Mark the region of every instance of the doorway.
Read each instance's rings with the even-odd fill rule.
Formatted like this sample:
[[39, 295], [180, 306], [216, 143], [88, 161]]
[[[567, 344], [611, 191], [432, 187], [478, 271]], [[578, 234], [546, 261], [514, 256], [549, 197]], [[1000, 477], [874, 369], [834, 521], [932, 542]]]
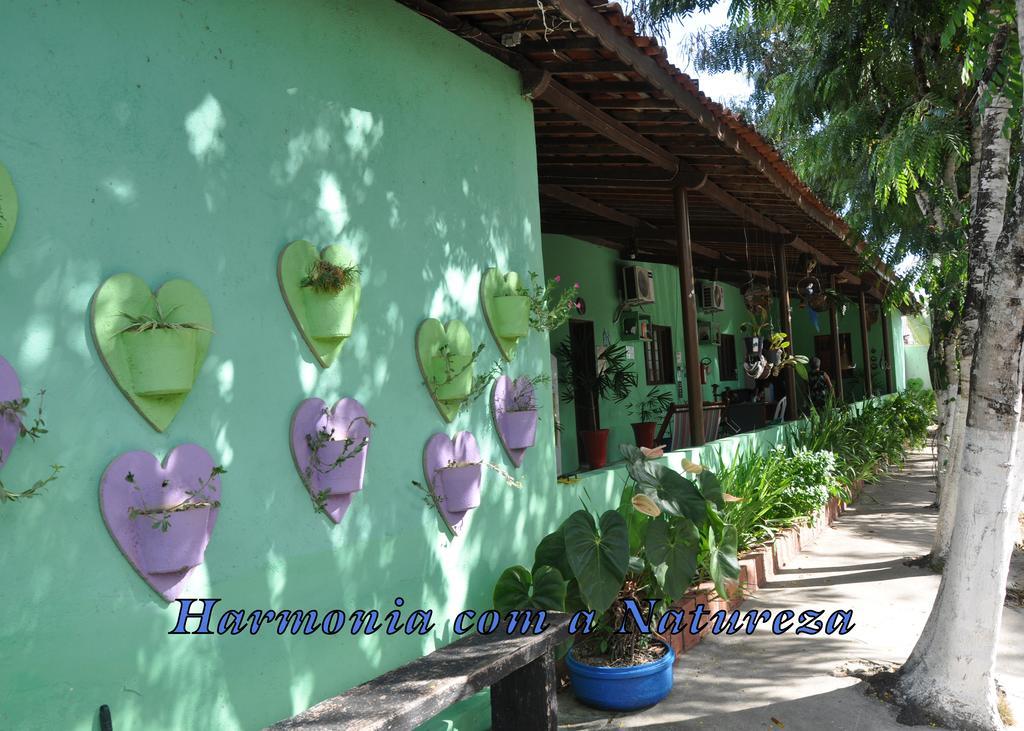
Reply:
[[[585, 368], [585, 379], [591, 381], [596, 375], [596, 352], [594, 322], [586, 320], [569, 320], [570, 345], [573, 355], [573, 360], [577, 367]], [[590, 393], [586, 398], [577, 398], [574, 402], [576, 429], [576, 440], [579, 464], [585, 464], [587, 460], [584, 443], [580, 432], [600, 429], [599, 403], [595, 394]]]

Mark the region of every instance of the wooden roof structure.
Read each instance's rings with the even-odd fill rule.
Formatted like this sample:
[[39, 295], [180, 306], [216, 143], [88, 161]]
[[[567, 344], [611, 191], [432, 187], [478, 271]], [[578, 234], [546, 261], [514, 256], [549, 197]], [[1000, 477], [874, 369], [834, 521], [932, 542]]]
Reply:
[[678, 232], [674, 218], [673, 190], [687, 188], [695, 275], [742, 284], [754, 277], [775, 280], [776, 248], [783, 245], [788, 270], [798, 279], [800, 261], [817, 260], [819, 274], [836, 275], [839, 289], [880, 299], [895, 276], [878, 259], [867, 260], [862, 243], [849, 240], [850, 227], [803, 184], [778, 153], [755, 129], [703, 94], [695, 81], [669, 63], [665, 50], [653, 39], [640, 35], [618, 5], [600, 0], [397, 0], [520, 72], [524, 93], [534, 100], [542, 231], [570, 235], [619, 250], [624, 257], [675, 264]]

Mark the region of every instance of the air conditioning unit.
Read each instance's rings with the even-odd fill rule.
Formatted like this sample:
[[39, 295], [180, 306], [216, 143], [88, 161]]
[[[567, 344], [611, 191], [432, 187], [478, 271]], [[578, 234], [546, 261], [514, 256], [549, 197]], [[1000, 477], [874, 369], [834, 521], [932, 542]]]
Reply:
[[625, 304], [632, 305], [653, 304], [655, 300], [653, 272], [645, 268], [634, 266], [628, 266], [623, 269], [623, 291]]
[[704, 282], [700, 290], [701, 294], [700, 299], [701, 308], [705, 311], [724, 311], [725, 307], [724, 294], [724, 290], [720, 284], [713, 282]]

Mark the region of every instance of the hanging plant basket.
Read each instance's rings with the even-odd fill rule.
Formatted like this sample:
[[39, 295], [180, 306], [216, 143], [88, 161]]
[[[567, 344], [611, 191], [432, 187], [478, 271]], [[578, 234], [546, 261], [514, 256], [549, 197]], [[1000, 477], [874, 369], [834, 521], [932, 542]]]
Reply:
[[195, 376], [196, 346], [196, 330], [188, 328], [156, 328], [142, 331], [130, 331], [120, 334], [127, 349], [133, 393], [142, 396], [157, 397], [188, 393], [193, 385]]
[[480, 506], [482, 474], [482, 464], [476, 463], [443, 467], [438, 471], [436, 484], [444, 496], [445, 508], [452, 513], [462, 513]]
[[358, 306], [358, 299], [354, 289], [347, 288], [337, 293], [320, 292], [308, 287], [302, 288], [306, 329], [311, 337], [325, 340], [347, 338], [351, 336]]
[[530, 298], [522, 295], [506, 295], [496, 297], [491, 301], [493, 322], [496, 333], [500, 338], [513, 339], [524, 337], [529, 333]]
[[534, 446], [537, 432], [538, 416], [536, 410], [528, 410], [524, 411], [506, 412], [498, 414], [497, 419], [499, 430], [505, 443], [509, 449], [525, 449]]
[[829, 308], [829, 298], [824, 293], [818, 294], [808, 298], [806, 302], [809, 308], [819, 313], [826, 312]]

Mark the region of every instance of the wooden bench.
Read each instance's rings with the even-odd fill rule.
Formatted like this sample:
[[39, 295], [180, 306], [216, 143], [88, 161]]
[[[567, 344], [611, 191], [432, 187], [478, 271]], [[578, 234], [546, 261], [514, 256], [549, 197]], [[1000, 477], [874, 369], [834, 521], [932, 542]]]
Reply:
[[508, 635], [501, 629], [490, 635], [472, 635], [358, 686], [341, 695], [325, 700], [297, 715], [273, 725], [271, 729], [300, 729], [304, 731], [351, 730], [367, 731], [413, 729], [457, 702], [489, 687], [491, 696], [491, 718], [493, 731], [556, 730], [557, 724], [555, 650], [560, 643], [571, 637], [568, 633], [569, 614], [547, 613], [547, 630], [538, 635]]

